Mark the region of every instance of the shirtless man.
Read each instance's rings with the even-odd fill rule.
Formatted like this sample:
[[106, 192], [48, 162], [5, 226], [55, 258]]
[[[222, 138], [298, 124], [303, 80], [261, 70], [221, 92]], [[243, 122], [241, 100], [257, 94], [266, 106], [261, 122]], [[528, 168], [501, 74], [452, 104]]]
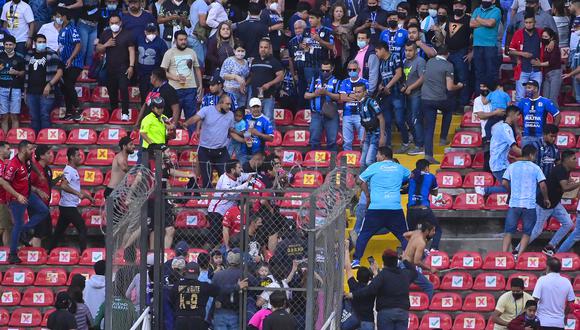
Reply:
[[120, 151], [114, 158], [112, 166], [111, 177], [109, 183], [106, 188], [104, 193], [104, 197], [107, 198], [122, 180], [129, 169], [128, 162], [128, 156], [134, 153], [135, 149], [135, 146], [132, 140], [129, 136], [124, 136], [126, 137], [121, 138], [119, 142]]
[[407, 232], [403, 235], [408, 241], [407, 247], [403, 253], [402, 258], [417, 267], [417, 278], [415, 282], [429, 297], [431, 299], [434, 292], [433, 286], [429, 280], [422, 274], [422, 270], [426, 270], [436, 274], [436, 269], [433, 268], [425, 262], [425, 249], [427, 242], [435, 236], [435, 228], [433, 224], [427, 221], [421, 221], [417, 226], [417, 230]]

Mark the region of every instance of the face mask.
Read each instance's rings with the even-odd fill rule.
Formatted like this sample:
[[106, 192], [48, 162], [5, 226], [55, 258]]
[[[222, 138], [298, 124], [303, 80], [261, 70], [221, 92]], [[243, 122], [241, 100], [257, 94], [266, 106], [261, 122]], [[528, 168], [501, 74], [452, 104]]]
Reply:
[[15, 49], [9, 49], [5, 48], [5, 51], [7, 55], [11, 55], [15, 53]]
[[174, 1], [174, 3], [178, 6], [179, 6], [184, 2], [182, 1]]
[[513, 298], [516, 300], [517, 300], [523, 297], [523, 292], [519, 293], [512, 293]]
[[486, 96], [491, 92], [488, 90], [481, 90], [481, 94], [482, 96]]
[[354, 71], [349, 71], [349, 77], [355, 79], [353, 78], [358, 78], [358, 72]]
[[361, 49], [365, 47], [366, 47], [367, 43], [365, 42], [367, 41], [357, 40], [357, 45], [359, 48], [360, 49]]
[[146, 39], [150, 42], [152, 42], [156, 37], [156, 35], [154, 34], [148, 34], [147, 36], [146, 34]]
[[419, 15], [421, 19], [423, 19], [427, 17], [428, 16], [428, 12], [420, 12]]
[[542, 44], [547, 45], [550, 43], [550, 39], [541, 39]]
[[235, 57], [240, 60], [245, 58], [246, 52], [244, 51], [236, 51], [235, 53]]
[[110, 24], [110, 28], [113, 33], [119, 32], [120, 28], [120, 25], [116, 24], [112, 24], [111, 26]]
[[533, 91], [527, 91], [526, 89], [525, 94], [525, 98], [532, 98], [534, 95]]
[[487, 1], [483, 1], [481, 4], [481, 6], [483, 9], [487, 9], [491, 7], [492, 5], [492, 3]]
[[445, 15], [437, 15], [437, 19], [438, 23], [442, 23], [441, 24], [446, 22], [447, 20], [447, 16]]
[[464, 15], [464, 10], [460, 9], [454, 9], [453, 11], [454, 15], [460, 17]]
[[322, 72], [321, 75], [323, 79], [323, 80], [327, 80], [332, 76], [332, 72]]
[[58, 25], [62, 25], [63, 23], [63, 19], [59, 17], [56, 17], [55, 19], [55, 23]]
[[393, 29], [398, 27], [398, 21], [394, 20], [391, 20], [387, 22], [389, 27], [389, 28]]
[[116, 10], [117, 9], [117, 5], [115, 4], [107, 4], [107, 10], [112, 11]]
[[378, 6], [374, 5], [375, 6], [367, 6], [370, 12], [371, 11], [376, 11]]
[[398, 12], [397, 14], [399, 19], [406, 19], [407, 15], [407, 13], [405, 12]]
[[435, 18], [437, 15], [437, 10], [435, 9], [429, 9], [428, 12], [429, 16], [432, 16], [430, 17]]
[[37, 43], [36, 46], [36, 50], [40, 52], [42, 52], [46, 50], [47, 44], [45, 43]]

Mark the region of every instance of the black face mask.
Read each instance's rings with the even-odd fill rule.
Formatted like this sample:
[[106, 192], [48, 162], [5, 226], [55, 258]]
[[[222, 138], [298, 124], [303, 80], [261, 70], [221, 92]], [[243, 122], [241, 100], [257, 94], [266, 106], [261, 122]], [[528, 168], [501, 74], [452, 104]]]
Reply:
[[521, 299], [523, 296], [523, 292], [517, 293], [513, 293], [512, 291], [512, 295], [515, 300]]
[[481, 95], [486, 96], [491, 92], [488, 90], [481, 90]]
[[484, 1], [486, 2], [482, 2], [481, 5], [481, 6], [483, 9], [487, 9], [491, 7], [492, 5], [492, 3], [490, 2]]
[[446, 22], [447, 20], [447, 16], [445, 15], [437, 15], [437, 22], [440, 24], [442, 24]]
[[373, 12], [371, 11], [376, 11], [378, 7], [379, 6], [374, 5], [376, 6], [367, 6], [369, 10], [369, 11]]
[[542, 44], [544, 45], [548, 45], [550, 43], [550, 39], [541, 39]]
[[459, 17], [463, 16], [465, 12], [463, 11], [465, 10], [459, 9], [454, 9], [453, 11], [454, 15]]
[[388, 27], [393, 29], [398, 27], [398, 21], [394, 20], [391, 20], [387, 22], [388, 26]]
[[421, 19], [423, 19], [427, 17], [428, 16], [428, 12], [419, 12], [419, 15]]
[[407, 17], [407, 13], [405, 12], [397, 12], [398, 18], [401, 19], [406, 19]]

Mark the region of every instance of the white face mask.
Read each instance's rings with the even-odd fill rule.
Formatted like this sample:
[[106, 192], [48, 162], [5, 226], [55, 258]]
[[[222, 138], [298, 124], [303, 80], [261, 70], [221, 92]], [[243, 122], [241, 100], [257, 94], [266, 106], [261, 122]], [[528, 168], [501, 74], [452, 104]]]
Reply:
[[183, 0], [181, 1], [174, 1], [174, 3], [178, 6], [180, 6], [183, 2]]
[[152, 42], [156, 37], [156, 35], [154, 34], [148, 34], [147, 36], [146, 34], [146, 39], [150, 42]]
[[111, 31], [115, 33], [119, 31], [120, 29], [120, 25], [116, 24], [114, 24], [110, 25], [110, 27]]
[[236, 51], [235, 53], [235, 57], [238, 59], [242, 59], [245, 58], [246, 52], [244, 51]]
[[437, 16], [437, 10], [435, 9], [430, 9], [428, 10], [429, 16], [431, 16], [433, 18]]

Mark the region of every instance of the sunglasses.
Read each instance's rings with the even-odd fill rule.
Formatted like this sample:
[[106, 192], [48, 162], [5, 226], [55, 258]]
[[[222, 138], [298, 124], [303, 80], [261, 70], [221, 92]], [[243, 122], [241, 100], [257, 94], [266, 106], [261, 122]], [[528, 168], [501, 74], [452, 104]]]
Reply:
[[348, 71], [351, 72], [355, 72], [359, 70], [357, 69], [353, 69], [349, 68]]
[[325, 69], [321, 70], [321, 72], [328, 73], [332, 71], [330, 70], [323, 70]]

